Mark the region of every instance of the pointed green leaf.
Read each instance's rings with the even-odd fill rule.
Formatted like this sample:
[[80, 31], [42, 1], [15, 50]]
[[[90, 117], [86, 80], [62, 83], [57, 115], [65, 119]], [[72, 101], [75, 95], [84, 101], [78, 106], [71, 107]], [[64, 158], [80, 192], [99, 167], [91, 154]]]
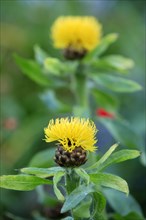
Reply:
[[97, 191], [98, 192], [94, 192], [93, 194], [95, 202], [96, 209], [95, 209], [98, 213], [102, 213], [105, 208], [106, 204], [106, 200], [104, 196], [101, 192]]
[[52, 181], [40, 178], [35, 176], [25, 175], [5, 175], [0, 177], [0, 187], [7, 189], [17, 190], [26, 191], [33, 190], [36, 186], [44, 184], [52, 184]]
[[47, 76], [43, 74], [42, 68], [41, 68], [39, 64], [32, 60], [25, 59], [20, 57], [21, 56], [15, 55], [14, 57], [16, 62], [20, 68], [24, 75], [25, 74], [27, 76], [32, 80], [40, 85], [45, 86], [47, 86], [51, 85], [51, 84]]
[[73, 215], [77, 218], [89, 218], [90, 216], [90, 208], [92, 201], [92, 199], [90, 195], [88, 198], [87, 196], [85, 200], [84, 198], [84, 201], [74, 209], [73, 210]]
[[127, 194], [129, 193], [129, 189], [126, 181], [120, 177], [118, 176], [106, 173], [98, 173], [96, 174], [89, 174], [90, 178], [91, 181], [96, 184], [99, 185], [115, 189], [123, 192]]
[[89, 193], [94, 192], [94, 189], [92, 185], [91, 184], [87, 186], [85, 185], [81, 185], [73, 191], [71, 193], [69, 196], [67, 196], [66, 200], [61, 210], [61, 213], [63, 213], [72, 209], [76, 207], [81, 201], [85, 199], [85, 198]]
[[50, 58], [46, 58], [44, 62], [44, 66], [47, 71], [51, 74], [57, 75], [61, 75], [65, 73], [66, 71], [67, 73], [67, 66], [58, 59], [56, 58], [48, 57]]
[[44, 60], [48, 57], [48, 54], [41, 48], [37, 45], [34, 46], [35, 57], [36, 61], [40, 64], [43, 65], [44, 64]]
[[118, 163], [128, 160], [136, 158], [140, 156], [140, 152], [136, 150], [121, 150], [119, 151], [114, 153], [103, 163], [99, 166], [98, 167], [96, 171], [95, 169], [95, 172], [100, 171], [104, 169], [110, 165], [117, 163]]
[[143, 216], [141, 208], [137, 201], [131, 196], [133, 195], [126, 196], [122, 193], [118, 191], [116, 193], [113, 191], [109, 189], [103, 189], [105, 195], [107, 200], [110, 205], [115, 211], [116, 212], [122, 215], [122, 216], [126, 215], [131, 212], [135, 212], [139, 214], [141, 216]]
[[127, 70], [131, 69], [134, 65], [134, 62], [130, 59], [123, 57], [120, 55], [108, 55], [110, 56], [103, 57], [103, 58], [93, 62], [92, 65], [92, 66], [97, 68], [98, 70], [111, 71], [123, 73], [127, 73]]
[[142, 89], [141, 85], [140, 85], [137, 83], [131, 80], [127, 79], [126, 79], [112, 75], [110, 75], [102, 73], [94, 73], [89, 75], [93, 81], [99, 85], [100, 85], [106, 88], [116, 92], [133, 92], [138, 91]]
[[28, 174], [35, 175], [39, 177], [46, 178], [52, 176], [58, 172], [64, 172], [64, 169], [60, 167], [43, 168], [30, 167], [26, 168], [22, 168], [20, 171], [23, 173]]
[[53, 178], [53, 186], [55, 194], [58, 199], [58, 200], [63, 201], [64, 201], [64, 197], [58, 188], [57, 185], [61, 179], [65, 174], [65, 171], [60, 171], [56, 173], [55, 174]]
[[87, 54], [83, 60], [83, 62], [89, 62], [96, 58], [106, 51], [109, 46], [117, 40], [118, 36], [119, 35], [115, 33], [111, 33], [111, 34], [106, 35], [108, 36], [103, 37], [101, 41], [97, 47], [90, 52], [88, 53]]
[[117, 148], [119, 144], [117, 143], [113, 145], [112, 145], [108, 151], [94, 164], [88, 168], [87, 169], [87, 170], [98, 169], [98, 167], [102, 166], [100, 165], [102, 164], [109, 158], [113, 151]]
[[84, 169], [80, 168], [76, 168], [74, 169], [77, 174], [83, 179], [88, 183], [86, 184], [89, 184], [90, 178], [89, 176]]

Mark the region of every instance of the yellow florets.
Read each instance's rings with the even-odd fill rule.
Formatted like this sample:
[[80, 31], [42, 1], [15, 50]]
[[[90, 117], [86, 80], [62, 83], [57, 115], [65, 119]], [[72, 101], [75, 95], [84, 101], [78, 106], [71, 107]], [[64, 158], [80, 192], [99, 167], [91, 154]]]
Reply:
[[94, 146], [97, 141], [95, 137], [97, 131], [96, 127], [94, 123], [88, 119], [73, 117], [71, 119], [67, 118], [56, 119], [55, 122], [53, 119], [49, 122], [48, 127], [44, 129], [45, 133], [46, 142], [50, 142], [57, 141], [60, 143], [64, 150], [71, 152], [76, 148], [79, 147], [83, 148], [84, 150], [94, 152], [97, 148]]
[[93, 49], [99, 44], [101, 37], [101, 24], [94, 17], [90, 16], [81, 17], [79, 16], [66, 16], [68, 17], [62, 16], [57, 19], [53, 25], [51, 30], [51, 34], [54, 44], [55, 48], [61, 48], [63, 49], [70, 48], [76, 51], [86, 50], [88, 51]]

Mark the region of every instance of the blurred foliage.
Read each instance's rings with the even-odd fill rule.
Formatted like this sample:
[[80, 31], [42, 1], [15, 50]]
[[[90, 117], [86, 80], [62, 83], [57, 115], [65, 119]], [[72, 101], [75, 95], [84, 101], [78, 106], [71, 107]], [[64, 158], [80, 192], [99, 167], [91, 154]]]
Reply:
[[[37, 44], [53, 57], [61, 58], [62, 54], [53, 48], [51, 40], [49, 37], [49, 30], [52, 23], [59, 15], [95, 15], [103, 24], [104, 34], [112, 32], [119, 33], [119, 40], [113, 46], [108, 48], [106, 55], [111, 54], [121, 54], [134, 60], [135, 66], [127, 77], [142, 85], [144, 90], [136, 93], [117, 93], [115, 100], [112, 93], [108, 95], [108, 99], [112, 101], [108, 103], [103, 102], [105, 95], [102, 90], [97, 92], [93, 91], [94, 96], [101, 101], [102, 108], [108, 105], [109, 111], [113, 105], [119, 108], [118, 103], [121, 99], [120, 109], [120, 113], [124, 118], [128, 120], [131, 127], [133, 127], [135, 134], [131, 134], [131, 144], [138, 134], [141, 136], [141, 140], [140, 147], [144, 146], [145, 130], [145, 98], [145, 79], [144, 68], [145, 64], [144, 43], [144, 1], [115, 1], [86, 1], [80, 0], [68, 1], [63, 0], [59, 1], [51, 0], [47, 1], [23, 0], [13, 0], [15, 1], [1, 0], [1, 7], [1, 72], [1, 141], [2, 145], [1, 150], [1, 174], [9, 173], [14, 174], [14, 169], [18, 169], [30, 164], [37, 164], [41, 167], [51, 165], [50, 156], [47, 160], [47, 149], [52, 146], [43, 142], [43, 129], [47, 124], [48, 120], [53, 117], [63, 116], [70, 112], [70, 103], [72, 103], [71, 94], [67, 88], [63, 89], [59, 88], [56, 93], [47, 90], [25, 77], [16, 65], [14, 59], [14, 53], [19, 55], [28, 59], [34, 59], [34, 55], [33, 46]], [[22, 216], [27, 219], [31, 218], [28, 213], [35, 212], [39, 203], [36, 199], [35, 191], [31, 194], [25, 193], [6, 191], [2, 190], [2, 216], [5, 212], [15, 213], [16, 216]], [[145, 213], [145, 188], [146, 180], [144, 176], [144, 168], [137, 160], [132, 163], [131, 168], [129, 163], [125, 161], [125, 166], [114, 168], [116, 172], [126, 177], [131, 187], [131, 193], [139, 202]], [[101, 130], [98, 137], [99, 141], [99, 151], [105, 152], [105, 149], [100, 147], [114, 141], [109, 135], [107, 130], [103, 127], [99, 120], [97, 127]], [[107, 124], [114, 133], [117, 128], [116, 135], [121, 134], [118, 124], [111, 122]], [[130, 126], [123, 123], [122, 135], [126, 136], [126, 130]], [[39, 77], [39, 67], [30, 61], [30, 68], [36, 68]], [[40, 163], [39, 154], [45, 155], [43, 163]], [[108, 59], [101, 61], [105, 63], [110, 59], [114, 63], [114, 58], [108, 57]], [[93, 110], [97, 108], [96, 103], [91, 103]], [[123, 218], [119, 215], [113, 217], [115, 220]], [[6, 214], [12, 219], [18, 219], [10, 214]], [[65, 100], [60, 109], [60, 104], [64, 99], [65, 96]], [[61, 86], [59, 80], [54, 82]], [[33, 204], [30, 207], [28, 201]], [[34, 51], [39, 49], [35, 46]], [[51, 202], [48, 200], [49, 208]], [[35, 58], [40, 60], [40, 56]], [[43, 105], [45, 101], [48, 105]], [[102, 68], [102, 62], [99, 67]], [[116, 129], [112, 128], [116, 125]]]

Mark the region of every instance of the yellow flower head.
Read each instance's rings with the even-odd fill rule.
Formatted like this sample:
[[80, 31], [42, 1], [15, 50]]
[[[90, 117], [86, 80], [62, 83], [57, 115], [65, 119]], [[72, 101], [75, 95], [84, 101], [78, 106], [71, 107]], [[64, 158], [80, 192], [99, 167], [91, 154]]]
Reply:
[[51, 35], [54, 42], [54, 46], [57, 48], [65, 49], [67, 48], [71, 48], [72, 50], [79, 51], [86, 50], [88, 51], [93, 49], [99, 44], [101, 37], [101, 24], [97, 21], [95, 17], [89, 16], [82, 17], [78, 16], [62, 16], [57, 19], [54, 23], [51, 30]]
[[44, 129], [45, 133], [45, 141], [48, 142], [58, 141], [61, 145], [65, 151], [71, 152], [76, 148], [80, 147], [87, 151], [95, 152], [96, 148], [95, 146], [94, 146], [97, 141], [95, 138], [97, 131], [96, 127], [94, 123], [88, 119], [81, 118], [81, 119], [77, 117], [72, 117], [71, 119], [67, 118], [56, 119], [55, 122], [53, 119], [49, 122], [48, 127]]

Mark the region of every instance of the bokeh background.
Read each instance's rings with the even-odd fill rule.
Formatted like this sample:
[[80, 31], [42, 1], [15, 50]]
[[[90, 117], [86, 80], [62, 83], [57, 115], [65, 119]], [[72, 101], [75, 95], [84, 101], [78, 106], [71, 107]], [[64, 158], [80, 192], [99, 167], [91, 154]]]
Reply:
[[[49, 98], [49, 103], [45, 103], [46, 100], [42, 94], [46, 92], [44, 88], [36, 84], [25, 76], [22, 73], [16, 64], [13, 56], [15, 53], [27, 58], [34, 59], [34, 45], [38, 45], [48, 52], [52, 57], [61, 57], [61, 53], [53, 48], [49, 33], [51, 25], [56, 18], [61, 15], [91, 15], [97, 17], [103, 25], [103, 35], [112, 32], [119, 33], [119, 40], [109, 48], [106, 53], [121, 54], [134, 60], [135, 66], [130, 72], [129, 77], [139, 83], [143, 86], [143, 90], [135, 93], [130, 93], [118, 94], [121, 104], [120, 112], [130, 123], [141, 137], [144, 145], [145, 131], [145, 68], [145, 34], [144, 29], [145, 1], [137, 0], [133, 1], [123, 0], [90, 0], [70, 0], [72, 1], [63, 0], [1, 0], [1, 64], [1, 158], [1, 174], [15, 174], [17, 169], [28, 165], [33, 155], [42, 150], [46, 150], [48, 146], [43, 140], [43, 128], [47, 125], [49, 118], [61, 116], [65, 111], [55, 111], [54, 101]], [[9, 213], [28, 219], [32, 219], [31, 214], [38, 206], [36, 192], [20, 192], [1, 190], [1, 212], [4, 219], [15, 219]], [[146, 193], [145, 188], [146, 184], [145, 169], [138, 159], [124, 163], [113, 170], [126, 179], [130, 186], [131, 193], [139, 203], [145, 213], [146, 202], [145, 195]], [[110, 134], [101, 124], [97, 125], [99, 131], [99, 147], [101, 152], [106, 150], [101, 146], [109, 147], [114, 141]], [[66, 105], [70, 104], [65, 90], [58, 94], [58, 100], [63, 100]], [[4, 217], [5, 212], [9, 218]], [[53, 108], [54, 114], [51, 113]]]

